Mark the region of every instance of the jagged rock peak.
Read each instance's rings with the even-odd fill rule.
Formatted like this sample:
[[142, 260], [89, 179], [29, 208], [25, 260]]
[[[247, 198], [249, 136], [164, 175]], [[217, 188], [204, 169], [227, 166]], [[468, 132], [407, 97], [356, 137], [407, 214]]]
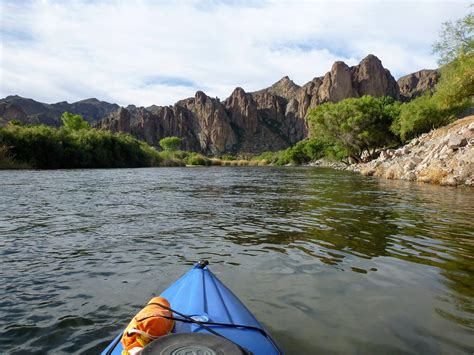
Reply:
[[363, 58], [359, 64], [360, 65], [367, 62], [374, 62], [380, 64], [378, 65], [382, 65], [382, 63], [380, 59], [376, 56], [372, 54], [368, 54], [365, 58]]
[[285, 76], [272, 85], [272, 87], [282, 86], [289, 87], [295, 87], [293, 86], [300, 87], [292, 81], [289, 77], [290, 76]]
[[195, 94], [194, 98], [194, 102], [197, 103], [202, 103], [206, 102], [209, 97], [202, 91], [197, 91]]
[[279, 80], [269, 87], [255, 92], [252, 94], [262, 94], [267, 93], [279, 96], [289, 100], [292, 98], [294, 98], [300, 88], [300, 86], [294, 83], [288, 76], [285, 76]]
[[244, 89], [240, 87], [236, 87], [232, 93], [224, 102], [224, 106], [228, 109], [233, 106], [237, 105], [241, 106], [242, 105], [248, 105], [249, 100], [253, 100], [251, 94], [247, 94]]
[[331, 71], [334, 71], [339, 69], [342, 68], [342, 69], [349, 68], [347, 64], [343, 61], [335, 61], [332, 66]]
[[241, 87], [236, 87], [233, 91], [231, 95], [231, 96], [238, 95], [246, 94], [245, 90]]
[[388, 69], [384, 68], [380, 59], [370, 53], [358, 65], [351, 68], [352, 72], [352, 79], [355, 84], [354, 87], [359, 95], [357, 96], [369, 95], [377, 97], [382, 96], [391, 96], [397, 99], [399, 98], [399, 90], [398, 85]]

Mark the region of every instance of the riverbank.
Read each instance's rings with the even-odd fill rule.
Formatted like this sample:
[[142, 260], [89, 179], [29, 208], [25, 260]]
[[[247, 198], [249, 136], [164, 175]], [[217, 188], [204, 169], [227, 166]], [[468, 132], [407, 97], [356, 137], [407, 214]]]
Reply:
[[417, 137], [405, 145], [397, 149], [388, 149], [381, 151], [379, 157], [369, 162], [349, 165], [324, 161], [319, 161], [309, 164], [313, 166], [327, 166], [338, 169], [358, 172], [364, 175], [382, 177], [388, 179], [396, 179], [429, 183], [452, 186], [464, 185], [469, 186], [474, 186], [474, 116], [468, 116], [453, 123]]
[[397, 149], [386, 149], [381, 151], [376, 159], [367, 162], [349, 165], [331, 160], [320, 159], [304, 164], [310, 160], [308, 152], [312, 149], [317, 152], [322, 149], [310, 141], [303, 141], [288, 150], [277, 152], [268, 152], [249, 159], [240, 159], [229, 156], [218, 157], [208, 157], [195, 152], [179, 151], [158, 151], [145, 143], [127, 135], [87, 129], [78, 131], [71, 131], [42, 126], [32, 127], [9, 126], [2, 129], [3, 145], [0, 143], [0, 169], [27, 169], [88, 168], [105, 168], [163, 166], [173, 167], [196, 166], [255, 166], [278, 165], [302, 165], [330, 167], [335, 169], [353, 171], [365, 175], [454, 186], [462, 185], [474, 186], [474, 116], [469, 116], [415, 138], [407, 144]]

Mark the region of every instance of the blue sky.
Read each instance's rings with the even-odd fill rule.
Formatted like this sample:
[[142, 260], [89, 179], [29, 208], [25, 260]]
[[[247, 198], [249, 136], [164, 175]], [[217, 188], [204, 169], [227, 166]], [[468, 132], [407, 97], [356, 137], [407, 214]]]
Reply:
[[470, 1], [259, 1], [230, 0], [222, 1], [152, 1], [140, 0], [104, 1], [2, 0], [0, 12], [0, 97], [15, 94], [46, 102], [75, 101], [91, 97], [124, 105], [168, 105], [202, 90], [211, 96], [226, 98], [237, 85], [250, 92], [268, 86], [286, 75], [301, 85], [315, 77], [324, 75], [336, 59], [355, 65], [369, 53], [377, 55], [396, 78], [419, 69], [436, 67], [436, 58], [431, 52], [431, 45], [437, 38], [442, 22], [459, 18], [467, 14]]

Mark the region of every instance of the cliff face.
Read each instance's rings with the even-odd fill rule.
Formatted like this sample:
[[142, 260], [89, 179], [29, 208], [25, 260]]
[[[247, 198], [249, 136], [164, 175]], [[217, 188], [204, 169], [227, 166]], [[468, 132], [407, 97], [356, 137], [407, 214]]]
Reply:
[[256, 92], [248, 93], [241, 88], [236, 88], [228, 98], [222, 102], [218, 99], [209, 97], [199, 90], [194, 97], [179, 101], [172, 106], [151, 106], [146, 108], [131, 106], [126, 108], [92, 99], [71, 103], [43, 104], [33, 100], [10, 96], [0, 101], [0, 117], [4, 117], [3, 124], [14, 118], [31, 124], [42, 123], [60, 126], [59, 116], [65, 111], [81, 114], [98, 128], [129, 133], [154, 145], [158, 145], [159, 140], [168, 136], [180, 136], [183, 140], [182, 148], [210, 154], [235, 153], [259, 153], [265, 151], [283, 149], [307, 137], [307, 127], [305, 117], [309, 109], [325, 102], [337, 102], [346, 98], [368, 95], [377, 96], [391, 96], [399, 100], [400, 95], [407, 100], [421, 92], [435, 80], [423, 71], [402, 78], [403, 89], [400, 93], [399, 85], [377, 57], [369, 55], [356, 66], [350, 67], [342, 62], [336, 62], [328, 73], [314, 79], [302, 86], [297, 85], [286, 76], [271, 86]]
[[336, 62], [330, 71], [323, 77], [316, 78], [300, 87], [286, 76], [271, 86], [256, 92], [248, 93], [241, 88], [236, 88], [224, 102], [207, 96], [202, 92], [197, 92], [195, 97], [179, 101], [172, 107], [152, 106], [148, 108], [139, 108], [131, 107], [113, 112], [95, 125], [99, 128], [130, 133], [156, 146], [161, 138], [168, 136], [180, 136], [183, 140], [183, 149], [194, 150], [209, 154], [236, 153], [259, 153], [264, 151], [283, 149], [307, 137], [307, 129], [305, 117], [309, 109], [323, 102], [335, 102], [351, 97], [359, 97], [364, 95], [383, 96], [387, 95], [399, 99], [399, 91], [396, 81], [375, 56], [369, 55], [358, 66], [349, 67], [342, 62]]
[[427, 92], [433, 92], [435, 85], [439, 82], [440, 75], [438, 70], [421, 70], [419, 71], [399, 78], [397, 82], [400, 90], [400, 97], [402, 101], [409, 101]]

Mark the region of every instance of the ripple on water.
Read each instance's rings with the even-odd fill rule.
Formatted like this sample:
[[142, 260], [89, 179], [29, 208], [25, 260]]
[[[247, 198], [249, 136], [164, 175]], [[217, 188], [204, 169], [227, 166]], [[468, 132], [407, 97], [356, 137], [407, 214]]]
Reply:
[[184, 169], [167, 169], [44, 171], [0, 171], [0, 202], [0, 254], [3, 266], [0, 270], [0, 339], [3, 351], [10, 353], [96, 353], [103, 349], [141, 305], [169, 285], [200, 258], [211, 258], [212, 269], [251, 309], [288, 353], [472, 353], [474, 330], [474, 210], [472, 189], [452, 189], [402, 182], [379, 180], [327, 169], [283, 168], [230, 168]]

